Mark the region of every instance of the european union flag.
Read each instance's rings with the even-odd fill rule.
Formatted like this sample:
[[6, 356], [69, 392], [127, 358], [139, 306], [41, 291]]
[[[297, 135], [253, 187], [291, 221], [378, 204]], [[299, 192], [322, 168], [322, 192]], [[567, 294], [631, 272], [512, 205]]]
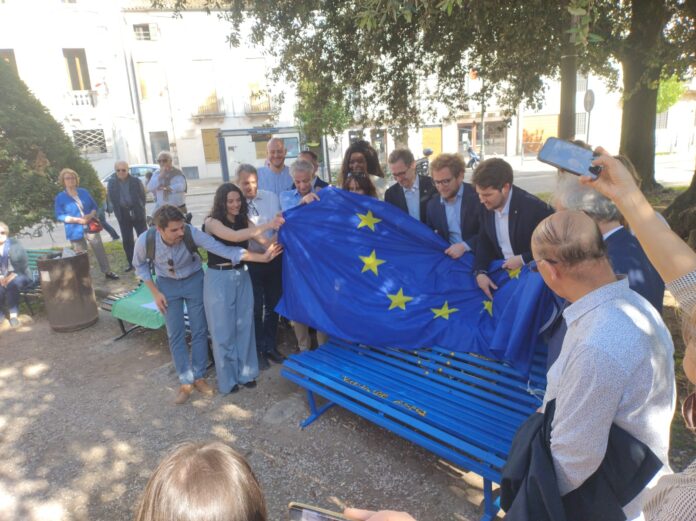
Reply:
[[374, 346], [414, 349], [437, 346], [453, 351], [472, 352], [509, 362], [522, 372], [528, 372], [540, 327], [552, 316], [554, 308], [552, 295], [539, 275], [526, 268], [510, 272], [501, 268], [501, 260], [491, 266], [490, 276], [499, 288], [491, 302], [478, 287], [472, 274], [473, 256], [469, 252], [456, 261], [442, 253], [449, 245], [429, 228], [392, 205], [365, 196], [327, 187], [319, 193], [320, 201], [293, 208], [284, 213], [286, 221], [278, 237], [284, 247], [283, 262], [283, 296], [276, 309], [282, 315], [315, 328], [335, 337]]

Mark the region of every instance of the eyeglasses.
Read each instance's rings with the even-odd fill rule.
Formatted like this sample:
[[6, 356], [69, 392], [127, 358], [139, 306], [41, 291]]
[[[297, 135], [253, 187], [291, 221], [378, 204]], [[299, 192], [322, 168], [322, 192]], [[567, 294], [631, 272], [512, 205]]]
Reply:
[[539, 272], [539, 263], [544, 262], [546, 262], [553, 265], [559, 264], [559, 261], [551, 259], [539, 259], [538, 261], [534, 259], [531, 263], [530, 261], [529, 267], [530, 271], [535, 272]]
[[116, 172], [126, 172], [129, 170], [125, 169], [116, 169]]
[[158, 164], [167, 163], [169, 162], [169, 159], [158, 159], [157, 162]]
[[682, 404], [682, 408], [681, 410], [687, 429], [696, 435], [696, 392], [691, 392], [693, 393], [689, 394]]
[[174, 263], [173, 259], [170, 258], [167, 262], [169, 271], [171, 274], [175, 274]]
[[450, 178], [439, 180], [433, 180], [434, 184], [438, 186], [448, 186], [454, 179], [454, 177], [450, 177]]
[[392, 171], [392, 175], [396, 180], [396, 178], [400, 178], [406, 175], [409, 171], [409, 169], [399, 172], [396, 172]]

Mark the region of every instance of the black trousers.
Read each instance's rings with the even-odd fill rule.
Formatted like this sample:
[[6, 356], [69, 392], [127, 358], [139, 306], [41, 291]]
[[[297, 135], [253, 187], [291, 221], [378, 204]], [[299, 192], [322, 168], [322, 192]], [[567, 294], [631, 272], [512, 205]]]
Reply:
[[[144, 217], [140, 219], [133, 219], [129, 210], [128, 209], [122, 208], [120, 212], [120, 219], [117, 215], [124, 250], [129, 266], [132, 266], [133, 255], [135, 239], [136, 238], [147, 229], [146, 221]], [[135, 231], [135, 237], [134, 239], [133, 231]]]
[[276, 340], [278, 321], [278, 314], [273, 310], [282, 296], [282, 258], [279, 256], [269, 263], [247, 263], [252, 282], [254, 298], [254, 315], [257, 349], [258, 353], [267, 353], [277, 349]]

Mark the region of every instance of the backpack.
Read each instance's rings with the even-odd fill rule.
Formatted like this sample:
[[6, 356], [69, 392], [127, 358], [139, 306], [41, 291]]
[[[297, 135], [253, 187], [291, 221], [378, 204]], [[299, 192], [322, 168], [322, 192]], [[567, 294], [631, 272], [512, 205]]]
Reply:
[[[146, 257], [150, 270], [152, 276], [155, 277], [154, 261], [155, 257], [156, 237], [157, 230], [155, 226], [151, 226], [146, 233]], [[200, 255], [198, 252], [198, 247], [193, 240], [193, 236], [190, 225], [186, 223], [184, 231], [184, 235], [183, 242], [194, 259], [196, 254]]]

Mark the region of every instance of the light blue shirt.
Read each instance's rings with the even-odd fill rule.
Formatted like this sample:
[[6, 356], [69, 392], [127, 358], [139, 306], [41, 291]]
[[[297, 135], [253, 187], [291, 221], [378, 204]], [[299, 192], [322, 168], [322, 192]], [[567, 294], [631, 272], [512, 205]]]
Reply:
[[272, 192], [279, 196], [284, 191], [290, 186], [293, 186], [293, 180], [290, 174], [288, 165], [287, 167], [286, 165], [280, 173], [273, 172], [270, 167], [265, 167], [265, 166], [258, 169], [257, 173], [258, 183], [258, 188], [264, 190]]
[[[248, 214], [249, 220], [257, 226], [265, 224], [271, 221], [277, 214], [281, 212], [281, 208], [278, 196], [271, 192], [263, 190], [257, 190], [257, 194], [255, 198], [247, 201], [248, 205]], [[254, 252], [264, 252], [265, 248], [255, 241], [250, 239], [249, 245], [249, 249]], [[267, 239], [271, 239], [276, 232], [272, 229], [263, 233]]]
[[297, 189], [292, 189], [281, 192], [279, 199], [280, 199], [280, 204], [282, 211], [285, 211], [299, 205], [301, 200], [303, 196], [299, 193]]
[[[669, 434], [675, 403], [675, 386], [672, 338], [660, 315], [649, 302], [629, 288], [626, 278], [600, 287], [581, 297], [562, 312], [568, 328], [559, 357], [549, 369], [543, 408], [553, 399], [557, 401], [550, 437], [550, 446], [560, 494], [564, 495], [580, 486], [596, 471], [605, 455], [610, 428], [614, 423], [645, 444], [664, 464], [663, 470], [668, 470]], [[634, 519], [639, 515], [645, 495], [645, 490], [623, 508], [627, 518]]]
[[416, 176], [414, 183], [410, 189], [404, 188], [402, 187], [406, 201], [407, 206], [409, 215], [415, 219], [420, 220], [420, 204], [419, 183], [419, 179], [417, 175]]
[[458, 191], [454, 202], [447, 202], [442, 196], [440, 199], [445, 208], [446, 217], [449, 233], [449, 240], [450, 244], [465, 243], [462, 238], [461, 231], [461, 207], [463, 199], [463, 194], [464, 186], [462, 183]]
[[[191, 254], [183, 240], [179, 243], [172, 246], [165, 244], [158, 230], [155, 235], [155, 250], [154, 269], [157, 277], [166, 277], [174, 279], [185, 279], [201, 269], [201, 260], [199, 254]], [[190, 225], [194, 242], [197, 246], [214, 253], [222, 257], [229, 258], [232, 264], [238, 264], [246, 250], [238, 247], [226, 246], [209, 235]], [[151, 275], [146, 256], [146, 232], [140, 235], [135, 244], [133, 262], [137, 276], [142, 280], [151, 280]], [[171, 258], [173, 265], [168, 265]]]

